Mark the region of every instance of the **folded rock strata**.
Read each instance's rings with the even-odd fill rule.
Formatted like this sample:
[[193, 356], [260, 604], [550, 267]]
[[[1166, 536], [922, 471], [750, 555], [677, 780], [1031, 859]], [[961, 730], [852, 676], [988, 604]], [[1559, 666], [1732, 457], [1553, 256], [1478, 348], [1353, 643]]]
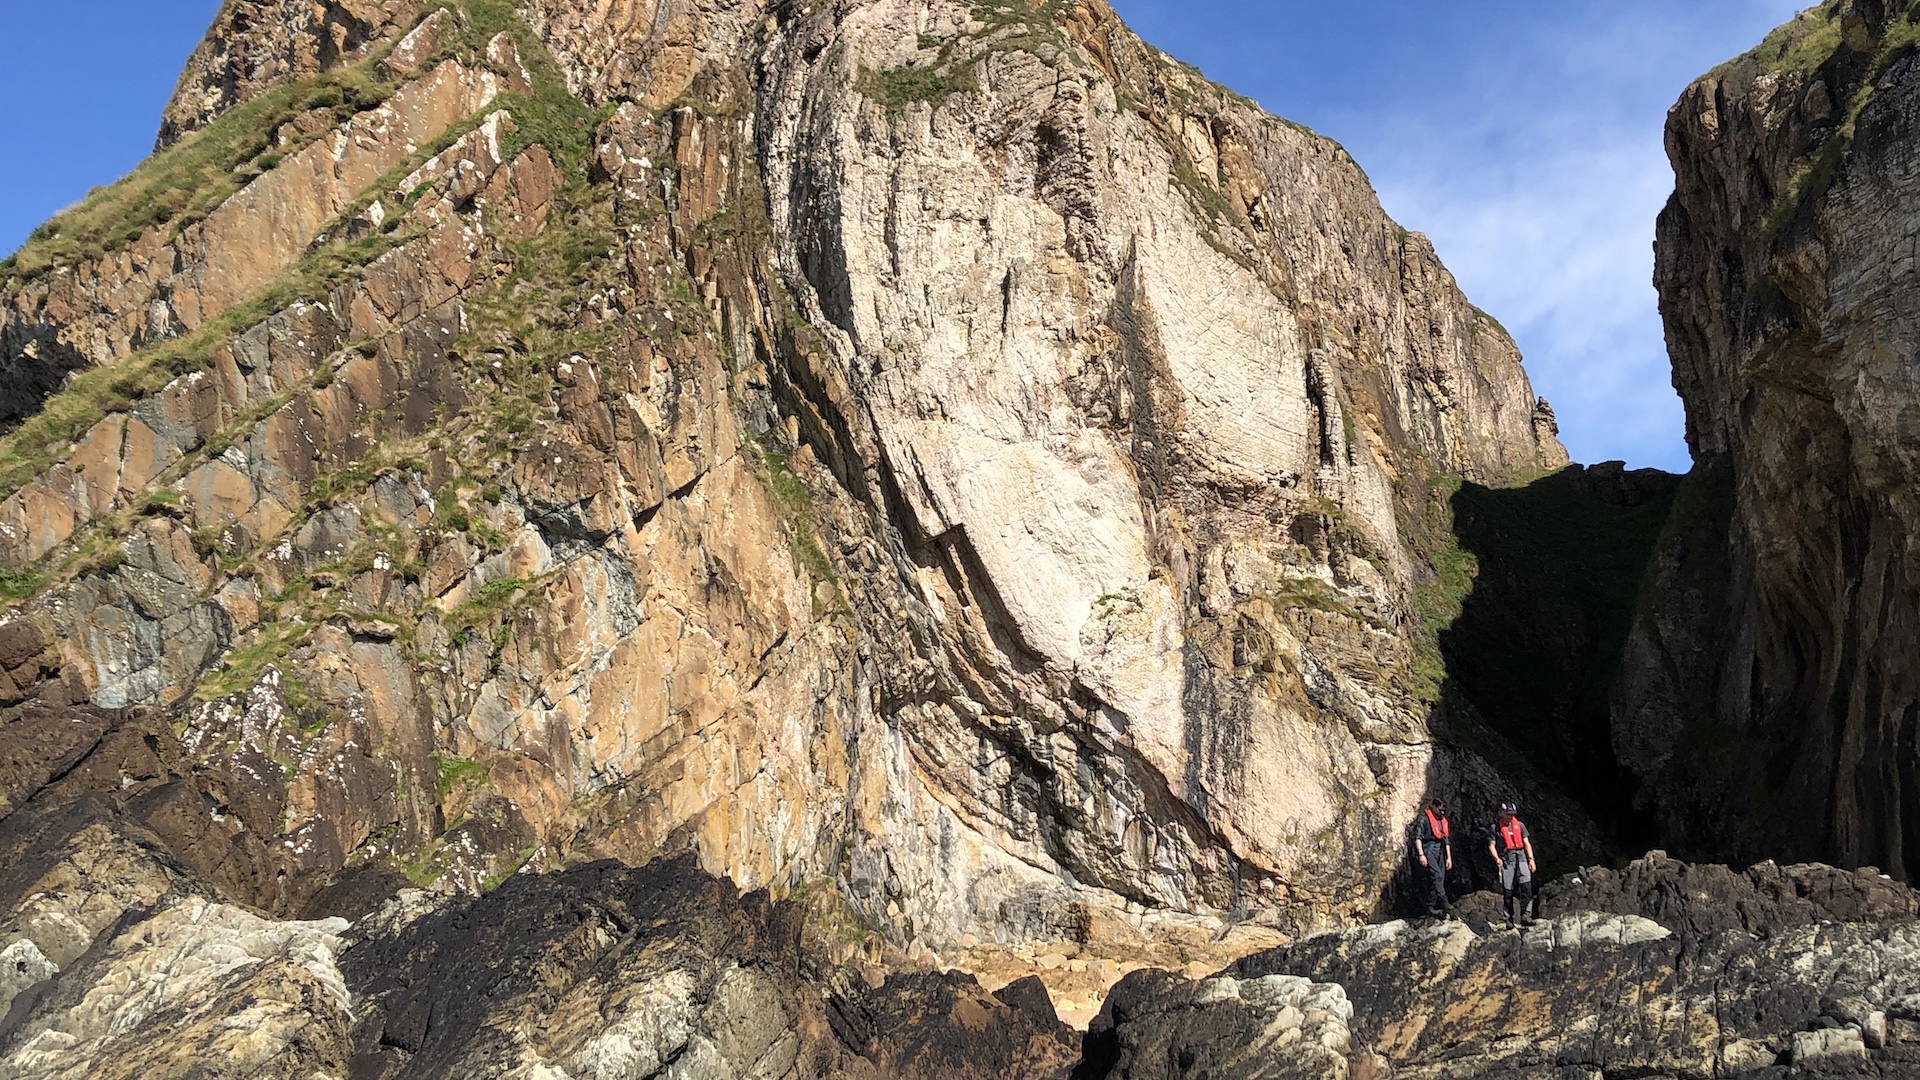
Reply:
[[[1503, 330], [1467, 303], [1424, 239], [1386, 218], [1359, 168], [1334, 143], [1272, 118], [1135, 39], [1104, 4], [850, 3], [807, 8], [718, 1], [675, 5], [239, 5], [221, 15], [170, 109], [161, 151], [133, 177], [51, 225], [13, 260], [0, 305], [0, 374], [18, 408], [5, 447], [0, 556], [19, 602], [0, 626], [29, 644], [10, 701], [42, 691], [169, 729], [156, 755], [249, 861], [241, 870], [175, 851], [245, 904], [292, 915], [336, 877], [373, 862], [469, 895], [513, 872], [692, 848], [706, 868], [748, 887], [827, 883], [904, 949], [1075, 939], [1118, 918], [1182, 916], [1202, 933], [1236, 911], [1282, 927], [1349, 923], [1375, 913], [1400, 857], [1394, 838], [1430, 786], [1486, 806], [1514, 782], [1428, 727], [1439, 678], [1426, 609], [1441, 479], [1499, 480], [1562, 466], [1566, 458]], [[1557, 851], [1593, 850], [1599, 839], [1579, 813], [1546, 801], [1538, 814]], [[200, 184], [183, 217], [141, 216], [189, 180]]]

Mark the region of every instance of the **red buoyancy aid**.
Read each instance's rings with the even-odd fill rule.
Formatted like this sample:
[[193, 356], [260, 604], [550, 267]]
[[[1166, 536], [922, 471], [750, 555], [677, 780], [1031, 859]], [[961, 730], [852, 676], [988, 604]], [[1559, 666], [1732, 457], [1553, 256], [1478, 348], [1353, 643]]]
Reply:
[[1518, 818], [1514, 817], [1504, 824], [1498, 825], [1498, 832], [1503, 852], [1511, 852], [1524, 849], [1525, 841], [1525, 828]]
[[1437, 816], [1431, 808], [1427, 808], [1425, 812], [1431, 836], [1435, 841], [1443, 841], [1448, 839], [1450, 835], [1450, 825], [1446, 818]]

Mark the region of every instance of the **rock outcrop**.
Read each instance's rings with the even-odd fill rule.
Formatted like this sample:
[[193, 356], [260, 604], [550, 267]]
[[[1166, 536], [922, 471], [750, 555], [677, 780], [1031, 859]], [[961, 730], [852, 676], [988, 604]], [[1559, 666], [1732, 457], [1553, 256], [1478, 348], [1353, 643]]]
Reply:
[[[110, 860], [102, 843], [98, 860], [34, 898], [10, 900], [3, 991], [13, 1011], [0, 1041], [0, 1070], [17, 1077], [447, 1077], [833, 1077], [1065, 1078], [1079, 1057], [1079, 1035], [1058, 1022], [1043, 988], [1019, 982], [990, 995], [968, 976], [931, 972], [875, 978], [821, 967], [799, 907], [739, 893], [683, 856], [635, 869], [599, 862], [558, 875], [522, 875], [483, 898], [434, 899], [410, 889], [358, 920], [272, 921], [202, 895], [205, 887], [150, 856]], [[105, 918], [100, 943], [78, 954], [68, 948], [60, 915]], [[143, 898], [137, 911], [114, 917], [130, 890]]]
[[1696, 467], [1679, 491], [1625, 661], [1614, 709], [1614, 744], [1671, 849], [1738, 860], [1817, 858], [1848, 866], [1871, 864], [1907, 879], [1920, 864], [1920, 672], [1912, 659], [1920, 628], [1915, 412], [1912, 360], [1920, 317], [1909, 254], [1920, 187], [1913, 120], [1920, 98], [1916, 27], [1902, 5], [1849, 0], [1818, 5], [1688, 90], [1669, 116], [1667, 138], [1678, 187], [1659, 224], [1656, 277]]
[[[42, 646], [20, 670], [76, 702], [164, 727], [151, 774], [204, 797], [208, 828], [251, 852], [239, 870], [172, 851], [242, 901], [284, 916], [368, 866], [384, 865], [448, 892], [481, 893], [515, 872], [694, 849], [705, 868], [750, 888], [827, 884], [901, 948], [954, 955], [992, 943], [1063, 942], [1172, 917], [1203, 939], [1249, 917], [1271, 929], [1355, 923], [1380, 909], [1414, 805], [1434, 787], [1485, 808], [1515, 782], [1428, 724], [1442, 682], [1434, 636], [1435, 512], [1450, 476], [1491, 483], [1563, 466], [1566, 458], [1503, 330], [1465, 301], [1425, 240], [1387, 219], [1360, 170], [1336, 144], [1273, 118], [1136, 40], [1102, 2], [774, 5], [732, 0], [664, 6], [446, 3], [230, 5], [195, 58], [152, 161], [43, 230], [9, 264], [0, 303], [0, 372], [13, 426], [0, 446], [0, 581]], [[1593, 827], [1570, 805], [1543, 830], [1562, 855], [1596, 850]]]
[[164, 149], [232, 108], [273, 90], [366, 57], [385, 40], [408, 28], [423, 5], [413, 0], [325, 0], [315, 3], [287, 3], [270, 0], [243, 0], [223, 5], [202, 45], [193, 54], [163, 115], [157, 146]]
[[1920, 1023], [1916, 1023], [1916, 892], [1903, 885], [1820, 866], [1766, 867], [1746, 872], [1684, 864], [1655, 855], [1617, 871], [1588, 869], [1546, 887], [1550, 918], [1524, 930], [1494, 930], [1476, 920], [1385, 924], [1312, 938], [1250, 957], [1197, 984], [1156, 972], [1137, 973], [1118, 985], [1088, 1035], [1080, 1076], [1395, 1077], [1420, 1078], [1666, 1076], [1907, 1076], [1920, 1067]]
[[[0, 269], [0, 1040], [0, 1073], [52, 1077], [1322, 1077], [1907, 1075], [1920, 1067], [1920, 901], [1900, 882], [1918, 856], [1906, 552], [1903, 217], [1914, 26], [1864, 0], [1825, 6], [1688, 94], [1669, 129], [1682, 182], [1661, 227], [1660, 284], [1699, 468], [1684, 481], [1568, 462], [1503, 330], [1465, 301], [1423, 237], [1396, 226], [1338, 145], [1268, 115], [1137, 40], [1101, 0], [587, 3], [268, 1], [228, 4], [188, 69], [150, 162], [44, 228]], [[1875, 861], [1891, 872], [1763, 863], [1738, 871], [1653, 857], [1546, 887], [1547, 922], [1499, 932], [1480, 893], [1450, 923], [1380, 923], [1419, 801], [1446, 794], [1464, 828], [1519, 789], [1549, 862], [1598, 852], [1642, 826], [1693, 850]]]

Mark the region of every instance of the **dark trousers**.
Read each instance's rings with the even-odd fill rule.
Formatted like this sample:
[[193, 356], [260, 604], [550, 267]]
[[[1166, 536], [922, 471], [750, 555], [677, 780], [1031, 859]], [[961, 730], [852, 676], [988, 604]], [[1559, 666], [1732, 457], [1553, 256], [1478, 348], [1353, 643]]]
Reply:
[[1425, 881], [1425, 906], [1429, 914], [1440, 914], [1447, 904], [1446, 873], [1446, 853], [1444, 848], [1439, 846], [1427, 846], [1424, 851], [1427, 865], [1423, 868]]
[[[1503, 901], [1506, 918], [1510, 923], [1516, 918], [1532, 918], [1533, 896], [1532, 875], [1527, 865], [1524, 853], [1516, 851], [1506, 854], [1502, 870]], [[1518, 902], [1518, 915], [1516, 915], [1516, 898]]]

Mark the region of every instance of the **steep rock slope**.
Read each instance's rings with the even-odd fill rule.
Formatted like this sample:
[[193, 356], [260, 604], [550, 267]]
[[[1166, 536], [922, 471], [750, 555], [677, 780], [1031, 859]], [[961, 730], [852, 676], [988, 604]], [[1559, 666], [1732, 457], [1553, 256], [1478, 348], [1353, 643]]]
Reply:
[[[445, 891], [482, 892], [514, 871], [693, 848], [706, 868], [750, 887], [832, 882], [862, 919], [914, 948], [1083, 935], [1105, 915], [1258, 913], [1287, 925], [1359, 919], [1375, 910], [1414, 805], [1434, 785], [1485, 804], [1508, 786], [1479, 756], [1437, 745], [1426, 721], [1440, 678], [1422, 600], [1431, 575], [1419, 530], [1446, 474], [1493, 480], [1565, 464], [1548, 409], [1533, 398], [1510, 340], [1461, 296], [1423, 238], [1397, 228], [1338, 146], [1259, 112], [1137, 41], [1103, 4], [522, 4], [474, 1], [413, 11], [364, 5], [236, 5], [221, 17], [168, 117], [181, 134], [131, 177], [44, 229], [9, 264], [0, 310], [0, 377], [18, 410], [1, 449], [0, 553], [19, 650], [6, 697], [156, 710], [157, 779], [200, 794], [208, 831], [260, 856], [228, 884], [236, 900], [292, 914], [347, 868], [387, 862]], [[1574, 851], [1593, 841], [1573, 815], [1551, 832]], [[37, 766], [22, 773], [21, 804], [61, 774]]]
[[1667, 137], [1678, 189], [1660, 220], [1656, 277], [1696, 467], [1679, 492], [1625, 663], [1615, 710], [1615, 746], [1676, 849], [1747, 860], [1776, 856], [1876, 865], [1905, 878], [1920, 868], [1920, 682], [1911, 647], [1920, 634], [1915, 408], [1916, 295], [1910, 254], [1920, 188], [1913, 120], [1920, 97], [1917, 27], [1903, 4], [1823, 3], [1780, 29], [1760, 49], [1695, 83], [1670, 113]]

